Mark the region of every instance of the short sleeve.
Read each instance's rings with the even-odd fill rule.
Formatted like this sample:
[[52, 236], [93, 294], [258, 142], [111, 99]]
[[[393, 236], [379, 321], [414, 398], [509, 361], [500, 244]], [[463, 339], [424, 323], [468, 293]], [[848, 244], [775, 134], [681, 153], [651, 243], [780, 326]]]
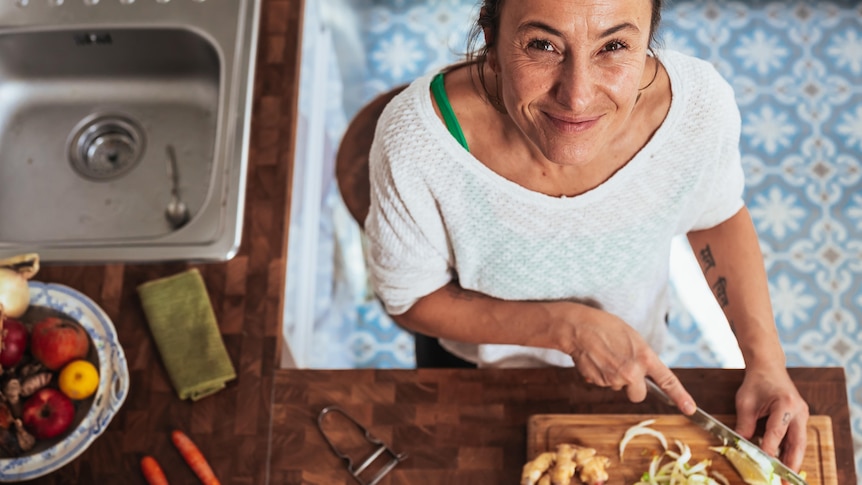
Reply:
[[385, 110], [378, 125], [370, 157], [371, 204], [365, 227], [368, 242], [367, 255], [373, 289], [384, 305], [388, 313], [395, 315], [404, 313], [420, 298], [440, 288], [449, 282], [453, 275], [443, 220], [423, 174], [424, 166], [433, 162], [427, 159], [428, 151], [422, 149], [422, 136], [411, 136], [410, 130], [416, 130], [416, 126], [399, 128], [398, 98]]
[[690, 230], [695, 231], [711, 228], [729, 219], [742, 209], [744, 205], [743, 195], [745, 183], [745, 177], [742, 165], [739, 145], [741, 128], [740, 112], [735, 100], [732, 88], [726, 81], [720, 78], [714, 97], [716, 109], [715, 118], [709, 131], [712, 135], [718, 137], [715, 149], [704, 155], [713, 158], [709, 162], [702, 181], [702, 190], [697, 192], [704, 198], [698, 206], [702, 209], [695, 219]]

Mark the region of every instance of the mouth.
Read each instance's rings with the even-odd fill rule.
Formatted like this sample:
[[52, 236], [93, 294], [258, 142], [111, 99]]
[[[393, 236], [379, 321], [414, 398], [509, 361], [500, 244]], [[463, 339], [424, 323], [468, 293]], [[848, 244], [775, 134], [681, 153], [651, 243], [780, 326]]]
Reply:
[[546, 117], [553, 126], [558, 130], [565, 133], [570, 133], [574, 134], [578, 133], [582, 133], [590, 129], [596, 125], [602, 116], [590, 116], [576, 117], [556, 116], [549, 113], [545, 113]]

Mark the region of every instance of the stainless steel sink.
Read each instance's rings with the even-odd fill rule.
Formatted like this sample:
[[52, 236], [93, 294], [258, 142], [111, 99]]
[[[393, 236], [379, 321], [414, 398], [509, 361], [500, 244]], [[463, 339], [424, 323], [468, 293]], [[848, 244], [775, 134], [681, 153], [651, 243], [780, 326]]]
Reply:
[[[0, 2], [0, 208], [0, 255], [37, 251], [45, 262], [167, 261], [172, 260], [227, 260], [237, 252], [241, 240], [253, 78], [260, 0], [12, 0]], [[173, 220], [165, 210], [175, 197], [188, 208], [188, 219]]]

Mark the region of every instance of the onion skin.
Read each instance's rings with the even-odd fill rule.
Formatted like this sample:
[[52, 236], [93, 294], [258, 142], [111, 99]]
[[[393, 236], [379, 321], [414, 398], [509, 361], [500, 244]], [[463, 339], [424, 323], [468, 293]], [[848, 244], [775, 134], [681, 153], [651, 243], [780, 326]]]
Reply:
[[30, 297], [29, 286], [26, 278], [13, 269], [2, 267], [0, 270], [0, 311], [7, 317], [17, 318], [25, 313], [29, 305]]

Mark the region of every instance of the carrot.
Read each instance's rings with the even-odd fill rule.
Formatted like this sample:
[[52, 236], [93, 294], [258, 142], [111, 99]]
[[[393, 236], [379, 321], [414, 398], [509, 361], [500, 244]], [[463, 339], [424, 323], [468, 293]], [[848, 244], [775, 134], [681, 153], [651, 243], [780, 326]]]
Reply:
[[169, 485], [166, 477], [162, 469], [156, 460], [152, 456], [146, 455], [141, 460], [140, 464], [143, 475], [149, 485]]
[[186, 434], [179, 430], [173, 430], [171, 437], [175, 446], [183, 458], [204, 485], [221, 485], [204, 456], [197, 447]]

